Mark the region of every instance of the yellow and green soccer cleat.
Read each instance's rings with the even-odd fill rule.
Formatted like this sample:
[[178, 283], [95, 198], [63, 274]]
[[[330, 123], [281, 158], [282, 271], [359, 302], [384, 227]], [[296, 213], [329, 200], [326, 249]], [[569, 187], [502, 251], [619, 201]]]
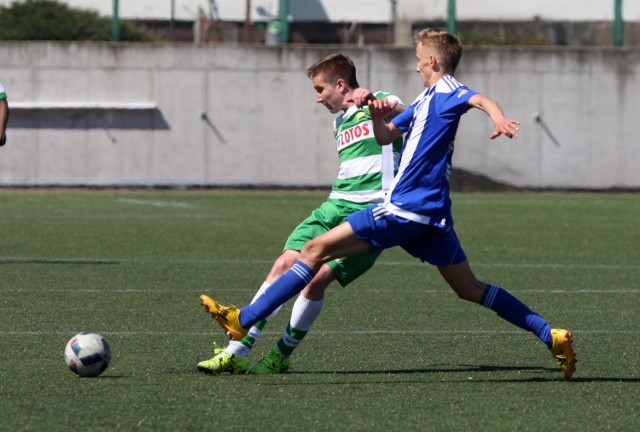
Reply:
[[249, 374], [267, 375], [268, 374], [277, 374], [284, 373], [289, 367], [290, 361], [284, 357], [280, 351], [273, 347], [270, 352], [257, 363], [249, 369]]
[[572, 346], [572, 334], [570, 331], [563, 329], [552, 329], [551, 333], [553, 340], [552, 347], [550, 350], [554, 358], [560, 366], [565, 379], [570, 379], [576, 369], [576, 361], [577, 363], [575, 352]]
[[223, 373], [238, 374], [243, 374], [247, 372], [249, 368], [249, 358], [240, 358], [234, 354], [226, 353], [222, 348], [214, 348], [214, 357], [208, 360], [199, 362], [196, 369], [207, 374], [211, 374], [218, 375]]
[[232, 305], [230, 306], [222, 306], [210, 297], [204, 294], [201, 294], [200, 299], [201, 303], [205, 309], [222, 327], [232, 340], [240, 340], [247, 334], [248, 330], [242, 327], [239, 322], [239, 317], [240, 309]]

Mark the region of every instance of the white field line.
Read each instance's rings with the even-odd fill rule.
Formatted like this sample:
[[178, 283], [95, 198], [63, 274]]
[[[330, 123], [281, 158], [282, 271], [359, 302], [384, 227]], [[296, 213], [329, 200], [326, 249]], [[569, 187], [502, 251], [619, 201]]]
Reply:
[[130, 198], [121, 198], [116, 200], [116, 201], [127, 204], [132, 205], [150, 206], [157, 207], [185, 208], [195, 208], [196, 206], [192, 204], [183, 202], [170, 201], [156, 200], [134, 199]]
[[[215, 215], [203, 213], [167, 214], [167, 215], [158, 213], [132, 216], [133, 215], [122, 213], [112, 213], [108, 214], [100, 214], [82, 215], [74, 216], [73, 221], [82, 221], [105, 220], [109, 221], [118, 220], [123, 220], [127, 221], [132, 220], [165, 220], [169, 219], [176, 220], [200, 220], [212, 224], [228, 226], [245, 226], [241, 223], [236, 221], [229, 221]], [[45, 217], [28, 215], [12, 216], [3, 216], [3, 221], [12, 220], [18, 220], [22, 221], [30, 219], [37, 220], [40, 224], [45, 220], [65, 220], [69, 219], [69, 215], [62, 213], [48, 215]]]
[[[105, 258], [97, 257], [91, 258], [45, 257], [24, 257], [0, 256], [0, 263], [32, 263], [37, 264], [58, 263], [84, 263], [88, 264], [95, 263], [100, 264], [104, 263], [137, 264], [194, 264], [217, 265], [230, 265], [271, 264], [274, 260], [268, 259], [244, 259], [240, 258], [226, 259], [202, 259], [196, 258], [174, 259], [152, 258]], [[640, 264], [608, 264], [586, 263], [572, 263], [568, 264], [558, 263], [539, 263], [471, 262], [472, 267], [517, 268], [550, 269], [594, 269], [601, 270], [640, 269]], [[378, 266], [401, 267], [430, 267], [430, 265], [416, 261], [412, 262], [402, 261], [379, 261], [374, 265]]]

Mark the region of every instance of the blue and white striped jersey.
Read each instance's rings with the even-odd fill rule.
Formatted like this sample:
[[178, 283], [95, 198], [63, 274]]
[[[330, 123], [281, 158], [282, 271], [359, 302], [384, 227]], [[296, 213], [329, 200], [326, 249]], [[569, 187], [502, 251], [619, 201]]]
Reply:
[[450, 191], [449, 183], [455, 136], [461, 116], [470, 109], [469, 100], [476, 92], [461, 84], [452, 75], [445, 75], [434, 85], [424, 91], [407, 109], [391, 121], [401, 131], [407, 133], [402, 148], [400, 166], [384, 205], [388, 211], [406, 219], [447, 229], [452, 226]]

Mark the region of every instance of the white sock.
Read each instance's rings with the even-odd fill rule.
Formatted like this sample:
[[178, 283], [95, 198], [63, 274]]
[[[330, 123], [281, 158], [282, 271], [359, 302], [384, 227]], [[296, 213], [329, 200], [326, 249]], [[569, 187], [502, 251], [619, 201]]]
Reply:
[[313, 323], [320, 314], [323, 307], [323, 299], [315, 301], [306, 299], [301, 295], [299, 295], [294, 304], [290, 321], [290, 324], [294, 329], [302, 331], [308, 331]]
[[248, 356], [250, 352], [250, 348], [243, 344], [238, 341], [233, 341], [232, 339], [229, 343], [227, 347], [225, 347], [224, 352], [229, 354], [233, 354], [241, 358], [244, 358]]

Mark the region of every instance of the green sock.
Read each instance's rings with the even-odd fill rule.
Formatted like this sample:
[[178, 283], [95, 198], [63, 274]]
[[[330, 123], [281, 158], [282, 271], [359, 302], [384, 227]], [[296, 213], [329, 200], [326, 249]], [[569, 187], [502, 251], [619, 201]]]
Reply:
[[289, 358], [292, 353], [308, 332], [295, 329], [289, 324], [286, 329], [283, 333], [281, 339], [275, 345], [285, 358]]
[[249, 331], [239, 342], [243, 345], [252, 350], [254, 344], [261, 334], [262, 329], [266, 326], [267, 320], [262, 320], [257, 322], [251, 327]]

